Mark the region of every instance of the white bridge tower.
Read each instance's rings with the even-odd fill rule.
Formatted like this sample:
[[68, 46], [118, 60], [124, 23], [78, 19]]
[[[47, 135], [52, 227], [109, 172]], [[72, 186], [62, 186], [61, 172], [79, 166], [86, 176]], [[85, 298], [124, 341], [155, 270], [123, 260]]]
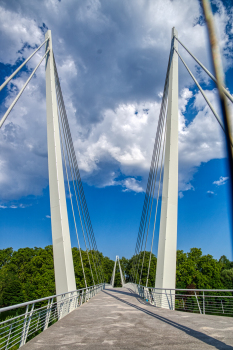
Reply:
[[[176, 272], [176, 260], [177, 238], [177, 217], [178, 195], [178, 56], [175, 50], [173, 48], [172, 56], [172, 60], [170, 68], [168, 99], [167, 122], [164, 170], [161, 213], [159, 239], [157, 262], [156, 277], [155, 288], [164, 288], [175, 289]], [[164, 297], [158, 303], [163, 303], [162, 307], [167, 307], [174, 310], [174, 298], [170, 298], [170, 302], [163, 301]], [[172, 30], [172, 39], [173, 47], [175, 47], [178, 52], [178, 42], [173, 38], [178, 35], [175, 27]]]

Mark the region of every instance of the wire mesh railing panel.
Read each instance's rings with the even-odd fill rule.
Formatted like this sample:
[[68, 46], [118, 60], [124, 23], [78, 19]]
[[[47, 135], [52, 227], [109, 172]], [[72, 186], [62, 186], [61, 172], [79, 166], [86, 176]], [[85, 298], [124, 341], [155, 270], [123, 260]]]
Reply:
[[0, 322], [0, 350], [5, 349], [3, 350], [11, 349], [15, 350], [21, 347], [28, 341], [45, 330], [64, 316], [68, 314], [96, 295], [99, 292], [105, 288], [105, 283], [67, 293], [53, 296], [13, 306], [0, 309], [1, 320], [4, 318], [4, 313], [14, 310], [16, 316], [5, 316], [4, 320]]

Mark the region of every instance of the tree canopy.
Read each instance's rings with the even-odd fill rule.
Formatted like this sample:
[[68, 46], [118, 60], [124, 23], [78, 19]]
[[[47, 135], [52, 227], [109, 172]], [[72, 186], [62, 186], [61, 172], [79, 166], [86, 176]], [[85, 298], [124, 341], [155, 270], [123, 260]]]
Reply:
[[[22, 248], [15, 251], [11, 248], [4, 249], [0, 250], [0, 307], [12, 305], [56, 294], [55, 289], [55, 284], [53, 260], [53, 250], [51, 245], [44, 248]], [[193, 248], [187, 253], [181, 250], [177, 251], [176, 288], [195, 288], [218, 289], [233, 289], [233, 263], [226, 256], [222, 256], [219, 260], [214, 259], [212, 255], [203, 255], [201, 249], [197, 248]], [[81, 251], [87, 282], [88, 286], [93, 285], [92, 272], [93, 274], [95, 283], [99, 283], [100, 269], [99, 264], [96, 268], [92, 261], [92, 255], [95, 261], [100, 261], [104, 278], [106, 283], [110, 283], [111, 278], [114, 265], [114, 261], [99, 252], [94, 252], [90, 251], [91, 263], [91, 270], [90, 268], [88, 258], [86, 251]], [[133, 275], [136, 279], [139, 284], [141, 274], [141, 284], [146, 285], [150, 252], [145, 252], [128, 259], [123, 256], [120, 260], [121, 266], [126, 282], [130, 281]], [[77, 248], [72, 248], [77, 289], [85, 287], [79, 251]], [[154, 287], [157, 261], [156, 255], [152, 254], [148, 279], [148, 287]], [[115, 287], [121, 286], [121, 280], [118, 266], [117, 265], [115, 281]]]

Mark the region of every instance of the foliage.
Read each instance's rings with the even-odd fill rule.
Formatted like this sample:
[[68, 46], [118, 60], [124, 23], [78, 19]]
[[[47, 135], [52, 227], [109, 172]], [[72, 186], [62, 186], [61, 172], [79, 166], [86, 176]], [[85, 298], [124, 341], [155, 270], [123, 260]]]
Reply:
[[[41, 298], [56, 294], [53, 259], [53, 250], [51, 245], [44, 248], [23, 248], [15, 251], [11, 248], [0, 250], [0, 307], [3, 307]], [[91, 263], [91, 270], [90, 267], [87, 252], [81, 250], [81, 254], [88, 287], [93, 284], [92, 274], [94, 279], [95, 283], [100, 283], [100, 275], [103, 274], [105, 281], [109, 283], [111, 278], [114, 262], [107, 257], [104, 257], [102, 253], [89, 251], [89, 256]], [[76, 248], [72, 248], [77, 289], [81, 288], [85, 288], [85, 284], [79, 250]], [[93, 260], [98, 262], [96, 270]], [[102, 265], [102, 273], [100, 265]]]
[[[0, 307], [7, 306], [56, 294], [53, 260], [53, 253], [52, 246], [48, 246], [44, 248], [23, 248], [16, 251], [10, 248], [0, 250]], [[194, 288], [217, 289], [233, 289], [233, 263], [223, 256], [218, 260], [214, 259], [211, 255], [203, 255], [201, 249], [197, 248], [193, 248], [187, 253], [181, 250], [177, 250], [176, 285], [177, 288]], [[86, 251], [81, 250], [81, 254], [87, 283], [88, 286], [93, 285], [93, 278], [96, 285], [100, 282], [103, 276], [106, 283], [110, 283], [114, 265], [114, 261], [97, 251], [89, 251], [89, 259]], [[147, 276], [150, 256], [150, 252], [143, 253], [136, 255], [129, 259], [122, 257], [120, 261], [121, 266], [126, 282], [132, 281], [132, 276], [136, 282], [146, 286]], [[82, 266], [79, 249], [72, 248], [77, 289], [85, 287], [85, 282], [82, 270]], [[156, 256], [152, 253], [148, 282], [148, 287], [153, 287], [155, 283], [156, 268], [157, 260]], [[117, 264], [115, 280], [115, 287], [121, 286], [120, 274], [118, 265]], [[90, 258], [91, 267], [89, 263]]]

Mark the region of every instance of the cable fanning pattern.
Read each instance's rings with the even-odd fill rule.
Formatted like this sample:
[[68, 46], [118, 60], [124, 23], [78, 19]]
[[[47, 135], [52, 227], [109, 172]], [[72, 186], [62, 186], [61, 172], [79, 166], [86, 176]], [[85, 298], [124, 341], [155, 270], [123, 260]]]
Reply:
[[[79, 215], [79, 218], [83, 235], [86, 250], [92, 278], [94, 285], [96, 280], [97, 283], [104, 281], [104, 277], [100, 259], [94, 234], [86, 201], [79, 170], [76, 155], [74, 149], [72, 138], [69, 125], [65, 107], [59, 79], [55, 61], [55, 58], [54, 60], [56, 87], [57, 98], [59, 111], [60, 135], [67, 156], [70, 172], [72, 182], [77, 206]], [[85, 275], [85, 273], [82, 261], [81, 253], [81, 249], [79, 246], [80, 256], [81, 261], [84, 277]], [[92, 262], [94, 267], [95, 272], [95, 279], [94, 276], [91, 264], [90, 253], [91, 253]], [[70, 192], [69, 180], [68, 171], [67, 176], [68, 188]], [[64, 163], [66, 167], [65, 155], [64, 151]], [[76, 229], [76, 235], [79, 243], [78, 235]], [[74, 224], [75, 222], [75, 218], [73, 213]], [[89, 243], [90, 250], [87, 248]], [[72, 204], [72, 197], [71, 202]]]
[[[156, 184], [160, 160], [161, 160], [159, 182], [159, 187], [160, 189], [161, 175], [161, 170], [163, 163], [165, 143], [165, 131], [167, 112], [169, 79], [170, 67], [172, 59], [173, 51], [173, 40], [171, 46], [164, 88], [158, 123], [154, 145], [151, 163], [147, 185], [141, 218], [139, 228], [137, 240], [135, 250], [132, 272], [131, 281], [133, 281], [140, 284], [141, 282], [143, 267], [145, 258], [145, 254], [148, 238], [150, 224]], [[149, 262], [149, 269], [150, 267], [151, 257], [153, 245], [154, 237], [154, 228], [153, 230], [152, 241], [150, 257]], [[157, 200], [154, 223], [156, 220], [159, 192], [157, 196]], [[142, 255], [143, 246], [144, 246], [144, 250]], [[141, 265], [140, 272], [139, 274], [139, 268]], [[149, 270], [147, 274], [149, 277]], [[155, 222], [154, 225], [155, 228]]]

